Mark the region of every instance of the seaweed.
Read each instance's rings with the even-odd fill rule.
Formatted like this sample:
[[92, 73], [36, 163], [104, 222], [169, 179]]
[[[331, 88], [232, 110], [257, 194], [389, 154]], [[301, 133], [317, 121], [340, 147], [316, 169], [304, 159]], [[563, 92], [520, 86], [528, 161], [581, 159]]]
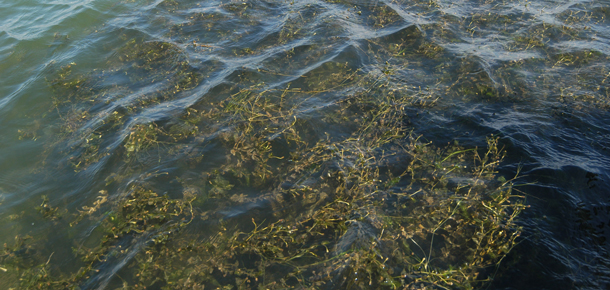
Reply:
[[[43, 217], [75, 227], [86, 227], [89, 235], [74, 241], [73, 254], [81, 269], [62, 268], [62, 262], [38, 255], [33, 249], [41, 243], [26, 244], [32, 237], [19, 238], [0, 255], [0, 270], [19, 276], [13, 287], [24, 289], [72, 289], [113, 287], [117, 289], [254, 289], [314, 288], [319, 289], [389, 288], [418, 289], [470, 289], [484, 287], [493, 279], [498, 266], [520, 239], [518, 216], [526, 207], [524, 197], [512, 186], [517, 177], [505, 177], [496, 172], [506, 154], [498, 135], [475, 140], [486, 147], [461, 146], [457, 141], [444, 145], [433, 144], [410, 122], [419, 115], [452, 106], [442, 99], [454, 96], [470, 101], [504, 101], [504, 97], [527, 99], [528, 95], [513, 96], [521, 85], [518, 78], [512, 83], [498, 82], [499, 74], [518, 76], [520, 67], [547, 68], [585, 67], [603, 55], [594, 51], [554, 54], [546, 60], [519, 60], [488, 67], [474, 55], [448, 65], [445, 59], [450, 52], [431, 25], [398, 27], [403, 19], [394, 3], [355, 4], [350, 1], [326, 1], [328, 5], [339, 5], [348, 11], [340, 16], [355, 17], [384, 37], [355, 42], [337, 52], [320, 43], [297, 45], [294, 40], [317, 35], [300, 22], [309, 21], [301, 13], [313, 17], [326, 11], [323, 6], [291, 14], [280, 29], [249, 47], [208, 45], [211, 39], [234, 40], [250, 33], [247, 26], [265, 19], [249, 12], [262, 3], [229, 1], [212, 10], [183, 11], [189, 20], [169, 27], [162, 41], [122, 36], [125, 41], [99, 69], [82, 72], [75, 62], [56, 68], [46, 80], [53, 94], [50, 114], [55, 114], [59, 134], [46, 145], [46, 157], [61, 160], [42, 165], [58, 170], [64, 164], [76, 177], [93, 176], [99, 179], [86, 202], [53, 208], [46, 197], [36, 209]], [[231, 67], [221, 61], [202, 63], [188, 57], [188, 51], [225, 51], [226, 57], [255, 59], [271, 49], [278, 49], [260, 66]], [[461, 19], [447, 19], [449, 25], [459, 25], [471, 35], [486, 32], [479, 28], [508, 20], [492, 13]], [[507, 50], [550, 50], [542, 31], [530, 38], [517, 34]], [[235, 34], [215, 22], [236, 16], [243, 32]], [[441, 4], [433, 1], [415, 1], [413, 8], [431, 13]], [[184, 5], [180, 1], [163, 1], [155, 9], [173, 11]], [[35, 140], [40, 135], [38, 122], [32, 129], [19, 132], [21, 138]], [[205, 79], [222, 66], [223, 81], [214, 85]], [[587, 101], [588, 96], [567, 91], [560, 98]], [[361, 65], [350, 61], [356, 54], [370, 57]], [[37, 257], [26, 262], [19, 250]], [[205, 31], [199, 36], [191, 32], [198, 27]]]

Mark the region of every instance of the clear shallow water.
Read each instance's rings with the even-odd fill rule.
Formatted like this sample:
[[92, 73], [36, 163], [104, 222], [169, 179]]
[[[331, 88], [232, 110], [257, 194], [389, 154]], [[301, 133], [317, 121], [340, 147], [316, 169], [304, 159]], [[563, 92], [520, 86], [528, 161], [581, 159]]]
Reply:
[[[485, 137], [495, 134], [508, 152], [497, 171], [508, 179], [520, 172], [516, 184], [529, 206], [517, 219], [523, 230], [519, 242], [497, 268], [498, 275], [488, 287], [496, 289], [598, 289], [608, 287], [610, 222], [609, 178], [610, 124], [610, 30], [608, 26], [610, 3], [602, 1], [421, 2], [415, 1], [85, 1], [40, 3], [29, 1], [3, 2], [0, 17], [0, 191], [0, 242], [13, 245], [16, 237], [29, 235], [22, 268], [48, 263], [54, 273], [75, 272], [84, 265], [72, 249], [93, 248], [104, 233], [102, 224], [112, 218], [112, 205], [131, 198], [134, 183], [171, 198], [194, 195], [202, 202], [195, 205], [197, 217], [180, 235], [206, 240], [226, 224], [250, 224], [250, 218], [271, 219], [264, 214], [279, 210], [268, 194], [287, 183], [298, 184], [287, 176], [244, 182], [238, 173], [225, 174], [240, 156], [256, 160], [256, 156], [232, 152], [239, 142], [228, 139], [245, 132], [238, 108], [216, 117], [214, 109], [222, 111], [254, 92], [282, 109], [266, 111], [275, 130], [261, 129], [265, 140], [274, 140], [286, 132], [281, 128], [295, 128], [309, 144], [327, 137], [335, 143], [351, 136], [358, 121], [331, 117], [350, 96], [362, 94], [375, 98], [393, 93], [413, 101], [400, 112], [405, 126], [438, 147], [456, 140], [465, 148], [486, 147]], [[152, 233], [120, 240], [130, 250], [94, 267], [100, 271], [77, 283], [82, 289], [117, 288], [133, 281], [123, 277], [156, 234]], [[8, 259], [10, 250], [0, 262], [3, 287], [16, 287], [22, 274]], [[108, 201], [93, 216], [70, 226], [81, 209], [105, 198], [99, 191], [107, 192]], [[44, 218], [45, 210], [36, 210], [47, 195], [47, 208], [57, 208], [60, 218]], [[288, 158], [291, 147], [279, 142], [272, 154]], [[278, 174], [285, 164], [270, 159], [271, 174]], [[349, 117], [368, 111], [365, 105]], [[256, 163], [245, 168], [256, 173]], [[251, 100], [245, 107], [255, 110]], [[266, 117], [253, 114], [250, 120]]]

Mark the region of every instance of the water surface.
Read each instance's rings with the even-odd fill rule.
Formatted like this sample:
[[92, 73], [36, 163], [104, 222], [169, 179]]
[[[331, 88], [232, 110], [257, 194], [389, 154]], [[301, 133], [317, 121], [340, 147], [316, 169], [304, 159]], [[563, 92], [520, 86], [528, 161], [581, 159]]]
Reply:
[[[330, 194], [288, 199], [277, 192], [320, 187], [325, 177], [350, 171], [377, 175], [373, 169], [390, 170], [376, 177], [386, 183], [406, 169], [411, 157], [399, 148], [417, 142], [440, 151], [457, 142], [462, 150], [484, 150], [491, 135], [507, 153], [486, 185], [492, 187], [515, 176], [513, 192], [525, 198], [526, 208], [515, 221], [523, 229], [509, 255], [483, 272], [494, 280], [481, 286], [495, 289], [602, 289], [610, 285], [610, 201], [609, 197], [610, 125], [610, 2], [604, 1], [225, 1], [160, 0], [159, 1], [5, 1], [0, 7], [0, 243], [7, 244], [0, 258], [2, 288], [27, 288], [30, 282], [70, 280], [70, 285], [81, 289], [160, 288], [195, 287], [183, 281], [194, 268], [182, 267], [174, 280], [161, 272], [149, 272], [151, 285], [138, 284], [135, 268], [145, 269], [148, 248], [164, 236], [166, 249], [186, 249], [180, 240], [214, 244], [218, 233], [247, 232], [278, 221], [323, 208]], [[400, 211], [387, 203], [400, 191], [429, 206], [405, 174], [390, 185], [375, 187], [349, 218], [337, 224], [328, 251], [329, 259], [359, 247], [362, 239], [383, 240], [378, 222]], [[113, 252], [102, 252], [98, 261], [83, 259], [82, 249], [95, 249], [121, 217], [121, 206], [139, 198], [175, 214], [151, 218], [159, 228], [139, 227], [110, 238]], [[207, 276], [197, 276], [208, 289], [228, 285], [268, 285], [223, 277], [220, 265]], [[304, 281], [326, 281], [325, 288], [341, 288], [351, 284], [338, 280], [319, 280], [307, 270], [301, 280], [286, 277], [289, 285], [324, 287]], [[314, 165], [296, 169], [295, 164], [324, 146], [336, 157], [310, 157]], [[447, 175], [449, 192], [453, 184], [472, 179], [471, 174], [457, 170]], [[387, 163], [357, 163], [358, 153]], [[413, 253], [422, 260], [441, 248]], [[259, 260], [239, 259], [246, 270]], [[401, 270], [397, 268], [387, 275], [399, 282]], [[344, 271], [339, 276], [355, 279], [366, 277]], [[475, 167], [468, 158], [453, 164]], [[365, 143], [386, 136], [389, 143]], [[379, 282], [378, 287], [395, 287], [394, 282]], [[94, 271], [74, 276], [89, 265]], [[384, 210], [371, 211], [373, 202]], [[197, 263], [214, 265], [205, 259]]]

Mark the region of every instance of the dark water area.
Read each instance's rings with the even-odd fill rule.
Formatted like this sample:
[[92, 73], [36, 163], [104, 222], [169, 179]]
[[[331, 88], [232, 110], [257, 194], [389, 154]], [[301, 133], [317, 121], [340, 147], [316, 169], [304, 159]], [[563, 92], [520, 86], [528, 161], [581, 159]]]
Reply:
[[320, 1], [64, 0], [48, 1], [29, 0], [0, 2], [0, 246], [0, 289], [10, 289], [458, 289], [608, 289], [610, 285], [610, 13], [609, 1]]

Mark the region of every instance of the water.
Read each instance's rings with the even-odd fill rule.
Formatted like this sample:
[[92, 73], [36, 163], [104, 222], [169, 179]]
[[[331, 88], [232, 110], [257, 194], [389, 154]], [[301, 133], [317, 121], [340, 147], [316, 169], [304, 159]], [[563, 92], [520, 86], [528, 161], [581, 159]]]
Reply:
[[[361, 182], [366, 174], [387, 183], [407, 169], [412, 157], [397, 148], [411, 143], [405, 132], [432, 148], [443, 148], [457, 141], [464, 150], [487, 147], [486, 137], [497, 135], [507, 154], [486, 186], [515, 177], [513, 192], [525, 197], [526, 208], [515, 221], [523, 230], [514, 247], [500, 263], [480, 271], [495, 279], [477, 286], [495, 289], [602, 289], [610, 286], [610, 186], [610, 111], [610, 1], [192, 1], [188, 0], [60, 1], [3, 1], [0, 13], [0, 242], [6, 245], [0, 257], [0, 288], [28, 288], [40, 282], [47, 287], [78, 287], [82, 289], [163, 288], [234, 285], [270, 287], [282, 277], [291, 285], [342, 288], [362, 284], [323, 279], [311, 269], [309, 258], [298, 257], [282, 267], [305, 267], [299, 279], [275, 264], [255, 276], [274, 281], [249, 281], [213, 256], [208, 261], [200, 244], [213, 253], [226, 236], [242, 231], [247, 236], [260, 227], [297, 219], [312, 232], [307, 216], [320, 217], [342, 202], [355, 207], [320, 233], [317, 252], [330, 260], [373, 242], [380, 244], [378, 257], [391, 247], [392, 227], [383, 225], [393, 214], [409, 215], [388, 202], [406, 202], [395, 194], [405, 192], [426, 205], [408, 207], [411, 212], [436, 204], [420, 196], [406, 174], [385, 187], [374, 187], [368, 178], [359, 188], [370, 191], [358, 202], [338, 198], [324, 189], [309, 198], [303, 188], [324, 188], [325, 178], [353, 171]], [[402, 237], [420, 261], [442, 251], [439, 245], [441, 232], [419, 239]], [[398, 263], [389, 262], [371, 275], [384, 278], [375, 287], [389, 287], [404, 276]], [[352, 256], [335, 264], [334, 276], [370, 283], [368, 274], [348, 274], [357, 259]], [[266, 259], [252, 254], [229, 261], [250, 272]], [[468, 172], [451, 167], [447, 187], [474, 179]], [[439, 173], [423, 165], [422, 181]], [[384, 135], [389, 141], [378, 146], [365, 142]], [[171, 258], [188, 249], [193, 259]], [[145, 203], [132, 212], [126, 204], [140, 201]], [[470, 157], [453, 163], [473, 167]], [[93, 259], [82, 252], [97, 250], [100, 255]], [[358, 152], [370, 159], [359, 164]], [[334, 157], [321, 155], [323, 145]], [[443, 268], [440, 257], [430, 265]], [[308, 157], [312, 164], [297, 168]], [[121, 224], [131, 218], [133, 227]], [[99, 246], [104, 238], [111, 247]]]

